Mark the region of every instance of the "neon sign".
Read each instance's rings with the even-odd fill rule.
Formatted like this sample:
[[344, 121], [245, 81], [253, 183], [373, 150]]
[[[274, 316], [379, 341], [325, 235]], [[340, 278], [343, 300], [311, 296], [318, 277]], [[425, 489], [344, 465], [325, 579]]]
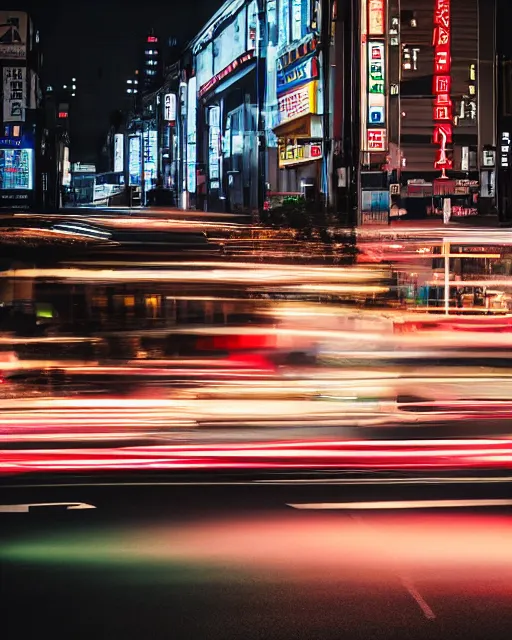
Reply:
[[386, 150], [386, 129], [368, 129], [367, 134], [367, 147], [369, 151], [379, 152]]
[[318, 66], [317, 59], [313, 54], [296, 62], [282, 70], [277, 72], [277, 93], [279, 94], [318, 77]]
[[198, 96], [202, 97], [216, 86], [226, 77], [237, 70], [244, 65], [252, 60], [255, 56], [255, 51], [251, 50], [243, 54], [236, 59], [201, 86], [198, 92]]
[[453, 125], [452, 102], [450, 94], [451, 90], [451, 52], [451, 15], [450, 0], [435, 0], [433, 39], [434, 57], [434, 67], [433, 90], [434, 97], [433, 112], [434, 129], [433, 142], [439, 146], [434, 164], [436, 169], [441, 169], [443, 178], [446, 178], [446, 170], [452, 168], [453, 163], [447, 154], [447, 145], [452, 142]]
[[316, 111], [316, 99], [317, 83], [314, 81], [282, 95], [278, 97], [279, 125], [299, 117], [307, 115]]

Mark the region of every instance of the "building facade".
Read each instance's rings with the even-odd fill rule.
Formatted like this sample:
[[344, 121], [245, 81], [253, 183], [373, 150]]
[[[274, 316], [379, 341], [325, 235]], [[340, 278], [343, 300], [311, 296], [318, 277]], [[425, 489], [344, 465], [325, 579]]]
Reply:
[[381, 223], [402, 215], [410, 219], [437, 218], [443, 221], [453, 217], [490, 213], [494, 208], [496, 192], [497, 97], [496, 86], [496, 0], [362, 0], [359, 5], [360, 56], [360, 179], [359, 224]]
[[[145, 195], [158, 184], [174, 192], [174, 202], [184, 208], [254, 214], [281, 198], [302, 198], [338, 213], [340, 221], [349, 225], [385, 224], [394, 218], [447, 220], [451, 218], [490, 213], [495, 210], [499, 137], [497, 111], [496, 0], [230, 0], [223, 5], [189, 44], [165, 78], [141, 90], [139, 107], [128, 128], [124, 158], [127, 183]], [[144, 65], [154, 58], [156, 48], [148, 40]]]
[[[190, 65], [187, 70], [186, 149], [188, 203], [200, 209], [232, 212], [258, 210], [259, 153], [258, 136], [258, 84], [263, 79], [258, 77], [260, 70], [258, 62], [258, 0], [238, 0], [224, 5], [189, 45]], [[195, 164], [195, 177], [191, 174]]]
[[2, 78], [2, 136], [0, 140], [0, 207], [12, 209], [30, 209], [36, 206], [39, 191], [41, 187], [36, 177], [38, 173], [36, 165], [37, 150], [40, 145], [40, 120], [38, 123], [39, 89], [39, 73], [40, 59], [36, 34], [28, 14], [21, 12], [4, 12], [0, 13], [0, 63]]
[[324, 101], [327, 79], [324, 63], [327, 49], [320, 49], [319, 3], [308, 0], [277, 0], [267, 4], [270, 33], [267, 72], [267, 90], [268, 108], [272, 129], [268, 144], [270, 149], [269, 178], [271, 189], [281, 193], [303, 196], [318, 200], [320, 194], [328, 194], [328, 151], [325, 146], [326, 122], [323, 115], [328, 115], [328, 104]]

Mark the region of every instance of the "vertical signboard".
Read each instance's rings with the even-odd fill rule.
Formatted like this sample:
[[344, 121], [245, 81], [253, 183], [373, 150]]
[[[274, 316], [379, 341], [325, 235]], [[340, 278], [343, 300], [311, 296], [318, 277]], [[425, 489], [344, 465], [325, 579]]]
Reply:
[[63, 158], [62, 182], [62, 185], [69, 187], [71, 184], [71, 178], [69, 154], [69, 147], [64, 147]]
[[453, 123], [451, 93], [451, 11], [450, 0], [435, 0], [433, 37], [434, 59], [433, 92], [434, 96], [433, 113], [434, 129], [433, 142], [438, 146], [434, 168], [442, 170], [442, 177], [446, 177], [446, 170], [452, 168], [453, 164], [447, 153], [448, 145], [452, 143]]
[[188, 85], [187, 106], [187, 152], [186, 156], [187, 166], [187, 189], [189, 193], [196, 193], [196, 129], [197, 107], [197, 81], [195, 76], [190, 78]]
[[122, 172], [124, 168], [124, 138], [123, 134], [115, 134], [114, 139], [114, 172]]
[[510, 132], [503, 131], [501, 135], [500, 152], [500, 166], [504, 168], [509, 168], [510, 153], [511, 145], [511, 136]]
[[12, 12], [0, 11], [0, 60], [16, 60], [20, 61], [26, 59], [27, 51], [28, 17], [26, 13], [22, 12]]
[[155, 186], [157, 175], [157, 164], [158, 142], [157, 130], [150, 129], [143, 132], [144, 142], [143, 148], [144, 152], [144, 190], [147, 191], [151, 190]]
[[362, 74], [361, 78], [363, 126], [363, 150], [373, 152], [381, 152], [387, 150], [387, 138], [386, 57], [386, 7], [385, 0], [365, 0], [361, 14], [362, 18]]
[[165, 94], [164, 103], [164, 119], [166, 122], [175, 123], [176, 119], [177, 99], [175, 94], [169, 94]]
[[384, 126], [386, 120], [385, 113], [386, 109], [385, 84], [385, 46], [383, 41], [370, 41], [368, 48], [368, 65], [369, 69], [368, 80], [368, 126]]
[[129, 186], [140, 186], [141, 182], [141, 144], [140, 135], [136, 135], [130, 136], [129, 141]]
[[26, 98], [26, 69], [23, 67], [4, 67], [3, 72], [3, 122], [25, 122]]

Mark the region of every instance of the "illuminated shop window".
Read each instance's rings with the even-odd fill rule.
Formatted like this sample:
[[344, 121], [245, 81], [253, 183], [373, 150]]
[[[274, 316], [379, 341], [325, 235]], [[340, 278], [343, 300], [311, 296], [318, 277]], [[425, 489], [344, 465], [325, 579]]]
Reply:
[[33, 149], [2, 149], [0, 152], [0, 184], [2, 189], [11, 190], [31, 190], [33, 187]]
[[418, 58], [420, 49], [416, 47], [404, 47], [402, 51], [402, 69], [405, 71], [418, 71]]

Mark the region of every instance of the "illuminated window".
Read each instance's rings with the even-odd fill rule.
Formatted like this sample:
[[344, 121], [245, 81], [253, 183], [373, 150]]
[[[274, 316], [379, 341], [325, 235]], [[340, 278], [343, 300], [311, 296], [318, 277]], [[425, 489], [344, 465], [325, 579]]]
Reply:
[[406, 71], [410, 70], [414, 71], [418, 70], [418, 56], [420, 49], [416, 47], [404, 47], [402, 51], [402, 69]]
[[460, 102], [458, 118], [461, 120], [468, 120], [475, 121], [477, 113], [477, 105], [475, 100], [473, 100], [468, 96], [463, 96]]
[[289, 20], [290, 14], [290, 0], [278, 0], [279, 4], [278, 25], [278, 31], [279, 47], [284, 47], [289, 43], [290, 39], [290, 24]]
[[21, 127], [18, 125], [14, 125], [13, 128], [13, 134], [12, 132], [13, 137], [21, 137]]
[[476, 89], [475, 85], [469, 85], [469, 94], [472, 95], [476, 95]]
[[291, 41], [299, 40], [305, 36], [307, 32], [307, 28], [309, 24], [309, 4], [308, 0], [291, 0]]
[[277, 0], [268, 0], [267, 5], [268, 38], [270, 46], [277, 46], [278, 42], [277, 15]]
[[469, 76], [471, 81], [475, 81], [476, 79], [476, 66], [475, 64], [471, 64], [470, 67], [470, 71]]
[[402, 10], [400, 13], [400, 22], [402, 27], [417, 28], [418, 24], [416, 14], [413, 10]]

